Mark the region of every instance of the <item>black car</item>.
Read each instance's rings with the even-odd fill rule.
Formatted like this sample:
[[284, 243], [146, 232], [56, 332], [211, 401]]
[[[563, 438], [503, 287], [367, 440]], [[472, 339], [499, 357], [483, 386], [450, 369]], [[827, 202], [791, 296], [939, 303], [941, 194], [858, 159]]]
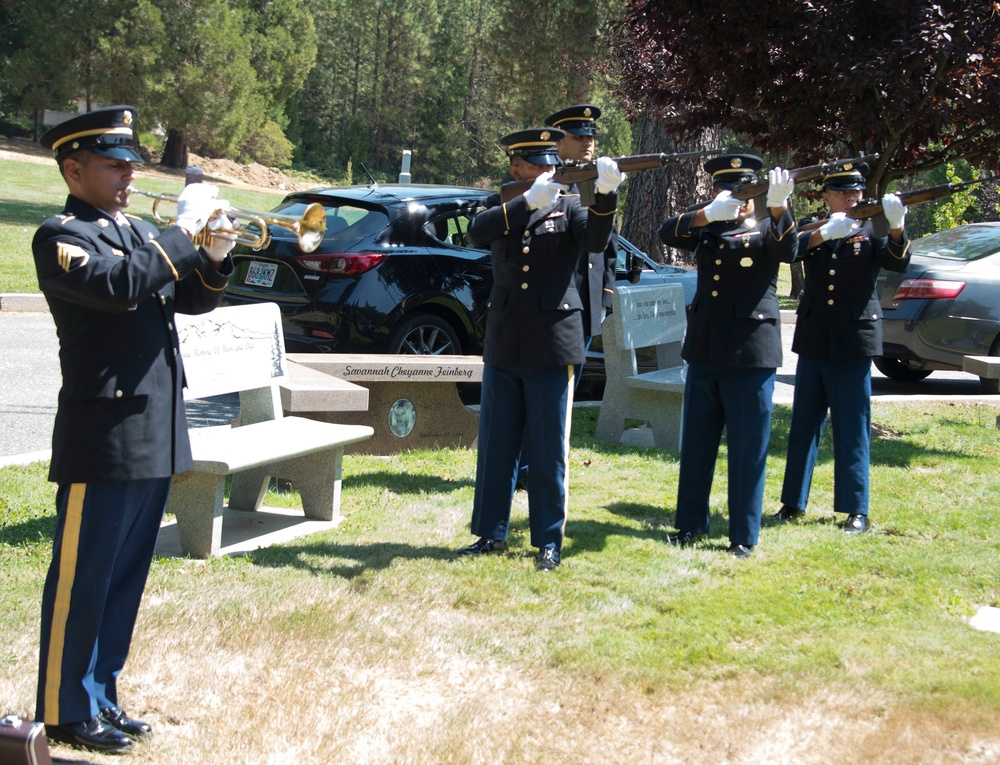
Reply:
[[[915, 381], [925, 378], [935, 370], [962, 371], [964, 355], [1000, 356], [1000, 223], [980, 223], [960, 226], [923, 237], [911, 243], [911, 261], [904, 273], [882, 272], [879, 277], [879, 294], [883, 312], [883, 354], [874, 360], [875, 366], [890, 379]], [[987, 393], [998, 393], [997, 380], [980, 378]]]
[[[241, 245], [234, 250], [235, 271], [223, 302], [233, 304], [273, 301], [281, 308], [286, 348], [290, 352], [482, 354], [486, 308], [492, 284], [489, 251], [468, 247], [465, 236], [469, 220], [493, 192], [485, 189], [429, 185], [388, 184], [314, 189], [290, 194], [273, 212], [298, 218], [312, 202], [325, 207], [327, 227], [322, 243], [312, 253], [303, 253], [292, 230], [271, 226], [271, 242], [260, 252]], [[655, 263], [623, 239], [619, 251], [619, 279], [625, 279], [637, 261], [640, 282], [676, 280], [683, 284], [688, 303], [694, 295], [695, 272]]]

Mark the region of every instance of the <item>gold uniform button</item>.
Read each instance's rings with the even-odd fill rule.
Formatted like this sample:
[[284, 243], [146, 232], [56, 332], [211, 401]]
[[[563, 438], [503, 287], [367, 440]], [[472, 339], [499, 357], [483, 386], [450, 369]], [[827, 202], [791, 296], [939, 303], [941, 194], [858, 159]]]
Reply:
[[713, 280], [718, 281], [722, 278], [721, 277], [718, 273], [713, 276]]
[[745, 248], [749, 248], [750, 244], [749, 240], [745, 240], [743, 243], [743, 247]]
[[725, 245], [724, 243], [720, 242], [719, 247], [720, 251], [722, 249], [724, 249]]
[[116, 398], [122, 398], [123, 396], [123, 391], [121, 390], [116, 390], [114, 394]]
[[836, 274], [835, 270], [831, 269], [829, 272], [830, 277], [831, 276], [835, 276]]
[[833, 304], [834, 306], [834, 300], [832, 299], [828, 299], [827, 303], [832, 306]]
[[715, 265], [717, 265], [717, 266], [722, 264], [722, 260], [720, 259], [716, 259], [715, 261]]
[[713, 298], [714, 297], [718, 297], [719, 294], [718, 291], [713, 290], [711, 294]]
[[173, 330], [174, 328], [172, 322], [168, 322], [168, 325], [167, 323], [168, 330]]
[[531, 234], [530, 231], [526, 230], [525, 230], [522, 237], [526, 239], [529, 238]]
[[522, 270], [523, 272], [527, 272], [530, 270], [530, 266], [526, 264], [522, 266]]
[[836, 287], [832, 284], [831, 284], [829, 285], [828, 286], [828, 291], [833, 291], [835, 288]]
[[522, 283], [521, 288], [523, 290], [529, 289], [528, 288], [528, 284], [526, 283]]
[[524, 254], [528, 254], [529, 252], [529, 248], [530, 247], [527, 246], [523, 247], [522, 251]]
[[835, 260], [837, 259], [837, 255], [835, 254], [833, 254], [832, 257], [833, 260]]

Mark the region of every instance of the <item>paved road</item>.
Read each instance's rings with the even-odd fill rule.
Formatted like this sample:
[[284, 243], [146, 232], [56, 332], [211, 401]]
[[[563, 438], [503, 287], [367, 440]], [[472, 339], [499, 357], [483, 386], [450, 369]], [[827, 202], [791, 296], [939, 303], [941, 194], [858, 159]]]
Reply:
[[[11, 460], [11, 456], [42, 452], [41, 459], [49, 448], [61, 376], [58, 361], [58, 343], [53, 322], [47, 312], [33, 311], [25, 312], [0, 310], [0, 464]], [[978, 378], [961, 372], [937, 372], [919, 383], [892, 382], [873, 369], [873, 400], [925, 401], [929, 400], [984, 401], [1000, 405], [1000, 396], [982, 396]], [[785, 364], [778, 372], [774, 401], [791, 404], [796, 356], [790, 352], [792, 326], [785, 324], [783, 334], [785, 345]], [[194, 424], [212, 424], [225, 421], [235, 410], [235, 401], [222, 401], [189, 403], [189, 416]]]

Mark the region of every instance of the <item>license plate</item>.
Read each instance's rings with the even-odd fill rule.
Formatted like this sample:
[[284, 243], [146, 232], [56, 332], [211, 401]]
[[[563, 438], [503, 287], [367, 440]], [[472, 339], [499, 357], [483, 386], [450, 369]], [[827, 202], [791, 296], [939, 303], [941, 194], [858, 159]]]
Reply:
[[277, 264], [271, 263], [252, 262], [247, 272], [244, 284], [269, 288], [273, 286], [277, 271]]

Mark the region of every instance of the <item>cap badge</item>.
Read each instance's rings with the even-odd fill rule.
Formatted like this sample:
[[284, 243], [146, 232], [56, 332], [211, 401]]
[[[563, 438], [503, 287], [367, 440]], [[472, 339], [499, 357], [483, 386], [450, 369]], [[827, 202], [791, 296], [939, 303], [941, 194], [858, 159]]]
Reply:
[[592, 115], [592, 111], [589, 107], [585, 109], [584, 108], [583, 114], [585, 117], [589, 117]]
[[848, 171], [853, 170], [853, 163], [849, 163], [845, 165], [844, 164], [843, 169]]
[[79, 142], [75, 141], [72, 143], [72, 147], [74, 150], [79, 148], [80, 145]]
[[550, 139], [550, 135], [549, 131], [542, 131], [540, 135], [540, 139], [543, 141], [547, 141]]
[[130, 126], [132, 122], [132, 115], [130, 111], [125, 111], [122, 120], [124, 126]]
[[734, 168], [738, 168], [742, 166], [742, 162], [740, 158], [733, 158], [730, 163], [731, 167]]

